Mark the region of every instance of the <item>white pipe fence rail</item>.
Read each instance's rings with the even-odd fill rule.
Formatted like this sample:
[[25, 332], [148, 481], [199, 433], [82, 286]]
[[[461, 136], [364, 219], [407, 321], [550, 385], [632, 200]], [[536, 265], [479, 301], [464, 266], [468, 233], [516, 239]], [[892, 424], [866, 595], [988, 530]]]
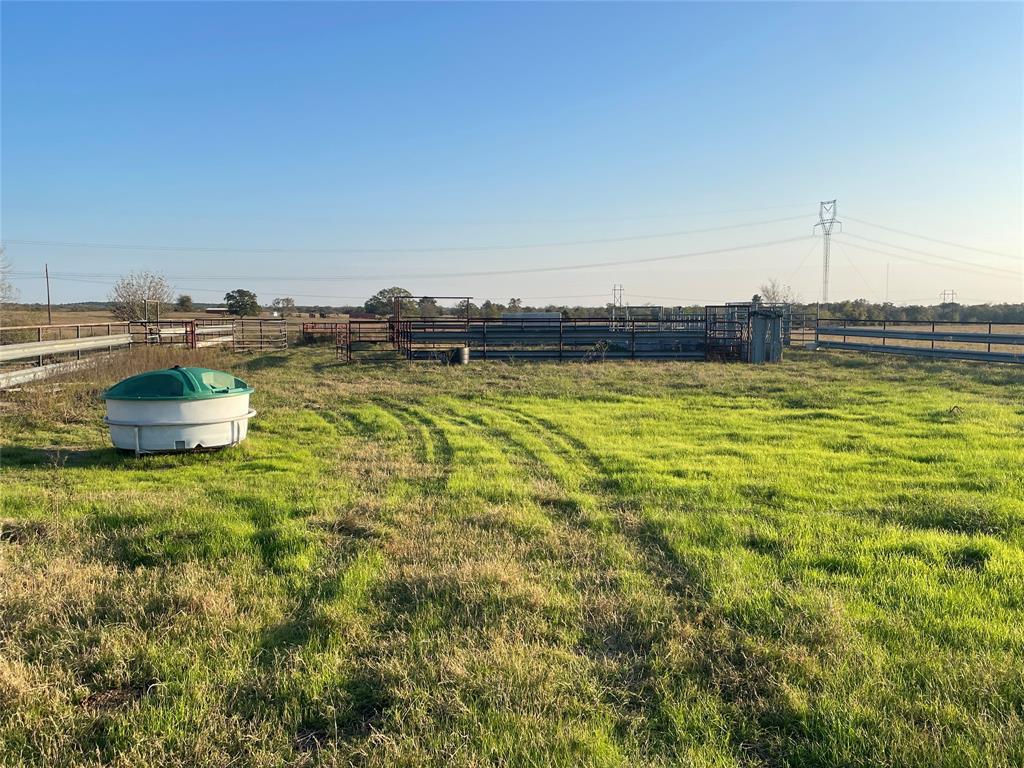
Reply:
[[[287, 330], [285, 320], [197, 320], [170, 320], [71, 325], [0, 327], [0, 362], [22, 366], [0, 371], [0, 389], [14, 386], [72, 370], [84, 362], [83, 353], [112, 352], [138, 346], [166, 345], [194, 349], [224, 346], [239, 352], [283, 350], [287, 348]], [[72, 354], [76, 359], [66, 360]], [[31, 362], [33, 367], [24, 367]], [[74, 337], [64, 338], [73, 333]]]
[[842, 350], [860, 352], [987, 362], [1024, 363], [1024, 323], [961, 323], [921, 321], [848, 321], [823, 319], [817, 324], [815, 345], [821, 349]]
[[54, 340], [0, 345], [0, 362], [6, 362], [57, 355], [68, 353], [78, 353], [100, 349], [110, 349], [131, 345], [131, 334], [117, 334], [106, 336], [99, 336], [74, 339]]

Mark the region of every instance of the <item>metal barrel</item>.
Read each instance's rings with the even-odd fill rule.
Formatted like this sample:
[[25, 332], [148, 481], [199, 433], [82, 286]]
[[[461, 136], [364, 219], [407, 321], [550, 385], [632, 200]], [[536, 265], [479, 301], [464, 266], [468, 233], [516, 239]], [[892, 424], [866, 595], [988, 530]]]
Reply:
[[457, 347], [451, 350], [451, 357], [450, 355], [451, 364], [458, 365], [464, 365], [469, 363], [470, 357], [470, 349], [467, 345], [461, 347]]

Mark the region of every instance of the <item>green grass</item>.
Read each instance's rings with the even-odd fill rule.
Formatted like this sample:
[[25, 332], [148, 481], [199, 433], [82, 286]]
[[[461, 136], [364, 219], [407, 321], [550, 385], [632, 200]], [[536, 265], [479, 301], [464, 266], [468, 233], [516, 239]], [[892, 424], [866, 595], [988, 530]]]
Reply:
[[337, 365], [328, 352], [303, 349], [272, 357], [220, 359], [257, 387], [250, 437], [240, 448], [195, 456], [123, 457], [108, 448], [95, 395], [107, 376], [14, 394], [4, 408], [0, 534], [0, 763], [7, 765], [222, 765], [977, 766], [1024, 764], [1024, 372], [1020, 368], [800, 353], [776, 367], [709, 364], [478, 364], [447, 369], [426, 364]]

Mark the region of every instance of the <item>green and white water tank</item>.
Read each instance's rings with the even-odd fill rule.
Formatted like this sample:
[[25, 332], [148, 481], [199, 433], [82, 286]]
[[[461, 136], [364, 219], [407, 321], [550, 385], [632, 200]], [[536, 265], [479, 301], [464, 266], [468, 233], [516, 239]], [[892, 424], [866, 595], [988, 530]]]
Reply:
[[257, 413], [249, 407], [249, 396], [254, 390], [243, 381], [226, 372], [203, 368], [175, 366], [169, 369], [151, 371], [123, 380], [103, 393], [107, 409], [105, 423], [109, 426], [112, 443], [117, 448], [142, 453], [189, 451], [235, 445], [246, 438], [248, 421]]

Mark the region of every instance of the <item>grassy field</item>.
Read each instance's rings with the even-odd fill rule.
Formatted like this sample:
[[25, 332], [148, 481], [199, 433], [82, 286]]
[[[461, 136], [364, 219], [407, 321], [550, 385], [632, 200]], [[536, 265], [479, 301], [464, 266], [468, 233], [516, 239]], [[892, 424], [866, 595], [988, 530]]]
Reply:
[[[774, 368], [701, 363], [481, 364], [447, 369], [426, 364], [338, 365], [329, 351], [302, 349], [260, 358], [201, 356], [201, 362], [230, 368], [257, 386], [249, 441], [236, 449], [194, 456], [122, 457], [108, 447], [95, 394], [129, 370], [124, 367], [12, 394], [4, 404], [0, 538], [0, 763], [5, 765], [236, 766], [320, 765], [847, 766], [998, 766], [1024, 763], [1024, 369], [827, 354], [797, 356]], [[139, 357], [136, 369], [170, 362]]]

